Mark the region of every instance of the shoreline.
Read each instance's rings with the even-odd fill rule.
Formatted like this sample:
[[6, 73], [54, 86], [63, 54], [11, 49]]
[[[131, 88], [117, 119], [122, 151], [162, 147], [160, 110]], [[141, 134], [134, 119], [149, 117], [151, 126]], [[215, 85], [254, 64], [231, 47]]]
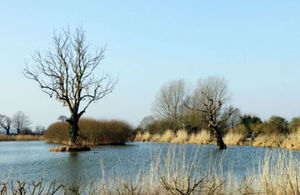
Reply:
[[42, 141], [44, 140], [44, 136], [42, 135], [0, 135], [0, 141]]
[[[233, 133], [228, 133], [222, 138], [227, 146], [246, 146], [261, 147], [276, 148], [280, 148], [290, 150], [295, 150], [300, 151], [300, 132], [295, 132], [297, 133], [293, 133], [286, 135], [259, 135], [251, 140], [251, 138], [245, 138], [245, 136], [241, 134]], [[192, 133], [193, 134], [187, 134], [185, 130], [180, 130], [175, 134], [169, 130], [168, 130], [161, 134], [157, 134], [151, 135], [147, 132], [143, 133], [144, 134], [138, 133], [133, 141], [148, 142], [166, 143], [185, 144], [212, 145], [217, 145], [214, 137], [210, 135], [207, 131], [203, 130], [196, 134]]]

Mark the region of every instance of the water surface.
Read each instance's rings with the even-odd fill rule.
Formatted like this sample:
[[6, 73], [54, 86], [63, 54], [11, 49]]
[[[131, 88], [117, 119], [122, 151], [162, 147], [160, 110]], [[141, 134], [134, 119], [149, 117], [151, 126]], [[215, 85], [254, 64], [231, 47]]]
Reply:
[[[21, 141], [17, 142], [0, 142], [0, 181], [13, 180], [19, 179], [29, 181], [36, 181], [42, 178], [46, 181], [51, 181], [55, 180], [59, 182], [69, 183], [79, 179], [86, 181], [97, 180], [102, 177], [103, 169], [108, 177], [113, 177], [114, 173], [125, 175], [129, 177], [135, 175], [140, 171], [148, 168], [150, 163], [160, 159], [159, 165], [163, 170], [165, 165], [164, 161], [168, 153], [174, 155], [171, 159], [169, 163], [180, 163], [184, 162], [188, 165], [197, 166], [201, 168], [200, 172], [204, 172], [210, 168], [220, 169], [220, 165], [224, 174], [230, 172], [239, 178], [241, 178], [246, 175], [254, 169], [257, 169], [260, 160], [263, 160], [265, 156], [270, 154], [274, 155], [274, 152], [288, 152], [282, 149], [274, 149], [246, 146], [233, 146], [223, 151], [219, 151], [216, 146], [212, 145], [173, 144], [151, 143], [136, 142], [128, 143], [124, 146], [103, 146], [93, 147], [91, 151], [76, 153], [49, 152], [48, 149], [57, 145], [46, 143], [42, 141]], [[294, 158], [300, 159], [300, 152], [292, 151]]]

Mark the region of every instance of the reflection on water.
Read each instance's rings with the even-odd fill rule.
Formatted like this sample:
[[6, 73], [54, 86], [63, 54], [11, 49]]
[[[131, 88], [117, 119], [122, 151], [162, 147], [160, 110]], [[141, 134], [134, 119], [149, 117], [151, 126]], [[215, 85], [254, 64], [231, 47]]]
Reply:
[[[112, 177], [116, 172], [123, 175], [134, 176], [140, 171], [149, 167], [149, 163], [160, 159], [159, 167], [164, 168], [167, 155], [174, 154], [169, 163], [185, 163], [188, 165], [196, 165], [200, 168], [199, 173], [212, 168], [216, 170], [222, 169], [225, 175], [229, 172], [233, 172], [238, 177], [242, 177], [253, 168], [257, 168], [259, 160], [264, 159], [264, 156], [270, 153], [270, 149], [246, 146], [234, 147], [228, 147], [228, 149], [220, 152], [215, 145], [182, 145], [172, 144], [142, 143], [138, 142], [130, 143], [125, 146], [103, 146], [93, 147], [91, 151], [76, 153], [66, 153], [48, 152], [49, 147], [57, 146], [40, 141], [33, 141], [31, 142], [0, 142], [0, 181], [21, 179], [28, 181], [38, 180], [43, 177], [45, 181], [56, 181], [70, 184], [76, 182], [79, 178], [84, 181], [96, 180], [102, 178], [102, 170], [104, 169], [106, 177]], [[294, 157], [300, 159], [300, 152], [294, 151], [293, 153]], [[272, 149], [275, 151], [285, 151], [280, 149]]]

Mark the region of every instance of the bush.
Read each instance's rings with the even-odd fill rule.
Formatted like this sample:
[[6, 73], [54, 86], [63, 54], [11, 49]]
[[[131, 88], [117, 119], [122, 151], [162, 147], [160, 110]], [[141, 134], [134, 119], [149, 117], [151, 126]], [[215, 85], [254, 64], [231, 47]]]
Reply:
[[148, 124], [146, 131], [148, 131], [151, 135], [156, 134], [162, 134], [165, 130], [172, 129], [173, 125], [172, 124], [169, 120], [155, 120], [150, 124]]
[[248, 135], [249, 131], [245, 125], [244, 124], [240, 124], [233, 127], [234, 128], [229, 129], [229, 133], [230, 132], [234, 134], [237, 134]]
[[300, 126], [300, 117], [296, 117], [294, 118], [293, 118], [291, 122], [289, 124], [289, 130], [292, 132], [296, 132]]
[[261, 124], [257, 126], [256, 131], [265, 134], [285, 134], [289, 133], [288, 125], [287, 121], [283, 118], [278, 116], [272, 116], [268, 121]]
[[263, 123], [262, 122], [260, 118], [254, 115], [244, 115], [240, 117], [241, 124], [245, 126], [248, 132], [246, 133], [248, 134], [247, 137], [250, 137], [253, 133], [257, 133], [257, 126], [258, 126]]
[[[124, 122], [115, 120], [109, 121], [101, 121], [90, 119], [81, 119], [79, 122], [79, 142], [83, 144], [89, 145], [112, 144], [124, 144], [128, 140], [130, 133], [132, 129], [130, 125]], [[56, 143], [60, 143], [67, 144], [69, 141], [68, 131], [69, 129], [69, 124], [65, 122], [57, 122], [48, 127], [47, 131], [45, 133], [45, 140], [49, 142]]]

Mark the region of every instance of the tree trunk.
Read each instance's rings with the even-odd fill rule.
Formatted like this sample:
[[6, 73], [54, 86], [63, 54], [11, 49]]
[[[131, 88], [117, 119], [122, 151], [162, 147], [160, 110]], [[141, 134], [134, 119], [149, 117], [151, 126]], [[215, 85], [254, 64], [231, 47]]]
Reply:
[[21, 129], [17, 128], [17, 134], [20, 134], [20, 130]]
[[223, 140], [222, 135], [222, 133], [218, 130], [220, 129], [214, 128], [213, 127], [215, 134], [215, 136], [217, 141], [217, 145], [220, 151], [221, 150], [226, 149], [227, 147]]
[[69, 123], [69, 139], [71, 140], [69, 140], [71, 143], [71, 145], [75, 145], [78, 137], [79, 126], [78, 125], [79, 120], [78, 117], [74, 116], [71, 117], [71, 118], [66, 121]]
[[6, 135], [10, 135], [9, 129], [6, 129]]

